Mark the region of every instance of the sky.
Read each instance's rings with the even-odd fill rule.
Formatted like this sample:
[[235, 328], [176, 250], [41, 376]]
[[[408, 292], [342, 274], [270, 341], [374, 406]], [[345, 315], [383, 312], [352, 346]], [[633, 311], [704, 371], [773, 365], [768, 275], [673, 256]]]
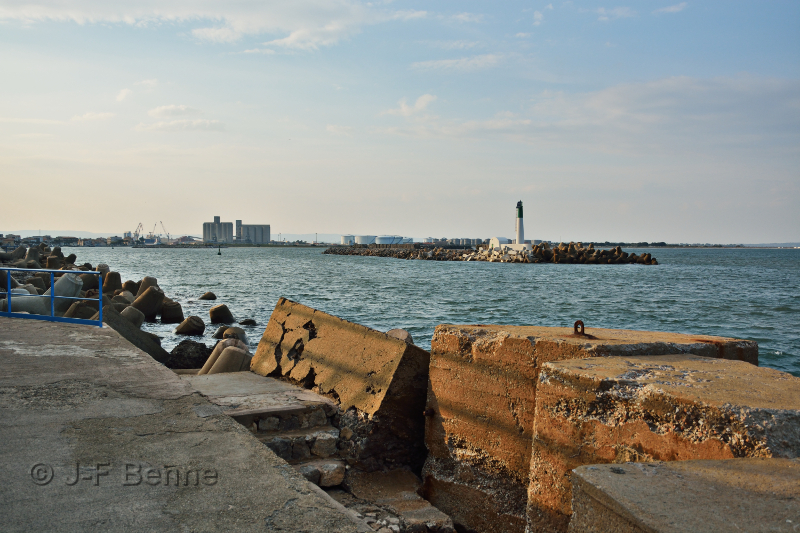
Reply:
[[0, 232], [34, 228], [120, 233], [162, 222], [171, 235], [202, 235], [202, 223], [221, 215], [221, 220], [270, 225], [276, 234], [360, 234], [463, 238], [513, 237], [516, 201], [524, 202], [526, 238], [562, 241], [800, 242], [800, 1], [749, 1], [538, 2], [295, 0], [290, 2], [242, 0], [147, 0], [129, 3], [107, 0], [0, 0]]

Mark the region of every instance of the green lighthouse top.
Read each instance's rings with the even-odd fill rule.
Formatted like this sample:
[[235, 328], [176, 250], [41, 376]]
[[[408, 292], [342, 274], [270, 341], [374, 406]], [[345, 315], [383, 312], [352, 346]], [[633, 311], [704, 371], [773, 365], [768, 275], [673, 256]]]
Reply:
[[517, 207], [517, 218], [523, 218], [523, 210], [522, 201], [518, 201], [517, 204], [516, 209]]

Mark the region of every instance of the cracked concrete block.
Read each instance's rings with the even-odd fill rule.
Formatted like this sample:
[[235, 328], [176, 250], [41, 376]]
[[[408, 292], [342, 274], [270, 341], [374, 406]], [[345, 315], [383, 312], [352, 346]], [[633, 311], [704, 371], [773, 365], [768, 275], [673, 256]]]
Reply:
[[663, 355], [673, 353], [691, 353], [712, 358], [738, 359], [757, 364], [758, 347], [755, 342], [727, 338], [654, 332], [599, 329], [585, 329], [586, 335], [575, 335], [573, 328], [484, 325], [445, 325], [437, 325], [432, 342], [425, 440], [429, 452], [423, 471], [423, 496], [454, 519], [457, 525], [474, 530], [519, 533], [525, 529], [527, 492], [539, 371], [545, 362], [601, 356]]
[[770, 531], [796, 531], [800, 526], [800, 461], [784, 459], [734, 459], [721, 461], [705, 460], [582, 466], [572, 471], [573, 514], [568, 528], [569, 533], [676, 533], [686, 531], [697, 533], [713, 533], [725, 531], [765, 532]]
[[570, 470], [586, 464], [770, 457], [794, 458], [800, 455], [800, 378], [772, 369], [756, 367], [745, 362], [714, 359], [682, 354], [656, 357], [623, 357], [593, 358], [546, 363], [542, 368], [537, 389], [535, 428], [528, 495], [528, 527], [531, 532], [566, 531], [572, 510]]
[[274, 309], [251, 363], [251, 371], [266, 376], [287, 377], [297, 383], [335, 398], [343, 412], [350, 411], [352, 416], [343, 418], [342, 427], [349, 426], [360, 437], [358, 445], [353, 447], [348, 459], [361, 468], [371, 470], [408, 465], [419, 471], [425, 456], [424, 441], [424, 411], [429, 358], [428, 352], [378, 331], [352, 323], [281, 297]]

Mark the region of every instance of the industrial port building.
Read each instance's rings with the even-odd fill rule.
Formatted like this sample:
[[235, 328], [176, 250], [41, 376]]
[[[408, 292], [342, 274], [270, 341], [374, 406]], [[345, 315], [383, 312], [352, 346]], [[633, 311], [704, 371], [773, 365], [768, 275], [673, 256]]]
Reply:
[[236, 220], [234, 234], [234, 224], [230, 222], [221, 222], [219, 216], [215, 216], [213, 222], [205, 222], [203, 225], [203, 241], [210, 243], [231, 243], [266, 244], [270, 242], [270, 225], [248, 224], [243, 224], [241, 220]]

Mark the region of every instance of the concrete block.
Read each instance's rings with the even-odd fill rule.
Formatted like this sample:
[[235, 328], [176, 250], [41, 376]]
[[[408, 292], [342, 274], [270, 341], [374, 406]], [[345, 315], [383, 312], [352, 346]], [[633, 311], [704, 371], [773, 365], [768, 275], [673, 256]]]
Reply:
[[720, 461], [706, 460], [583, 466], [572, 471], [573, 514], [568, 529], [569, 533], [674, 533], [688, 531], [695, 533], [714, 533], [726, 531], [770, 532], [800, 530], [800, 461], [784, 459], [733, 459]]
[[800, 378], [772, 369], [756, 367], [748, 363], [680, 354], [651, 357], [615, 357], [551, 362], [543, 365], [537, 389], [535, 429], [528, 496], [528, 527], [530, 531], [565, 531], [572, 512], [570, 470], [585, 464], [763, 457], [800, 457]]
[[480, 531], [521, 532], [526, 525], [526, 505], [538, 378], [542, 363], [552, 361], [602, 356], [662, 355], [672, 353], [692, 353], [712, 358], [740, 359], [757, 364], [758, 347], [754, 342], [727, 338], [654, 332], [599, 329], [585, 329], [586, 335], [575, 335], [573, 328], [481, 325], [441, 325], [436, 328], [432, 341], [426, 429], [426, 444], [429, 452], [423, 472], [423, 496], [454, 519], [455, 524]]
[[349, 427], [355, 434], [353, 445], [347, 453], [348, 460], [367, 470], [408, 465], [418, 472], [424, 459], [424, 410], [429, 358], [427, 351], [382, 333], [282, 298], [275, 307], [252, 361], [251, 370], [261, 375], [282, 376], [336, 398], [343, 413], [339, 427]]

